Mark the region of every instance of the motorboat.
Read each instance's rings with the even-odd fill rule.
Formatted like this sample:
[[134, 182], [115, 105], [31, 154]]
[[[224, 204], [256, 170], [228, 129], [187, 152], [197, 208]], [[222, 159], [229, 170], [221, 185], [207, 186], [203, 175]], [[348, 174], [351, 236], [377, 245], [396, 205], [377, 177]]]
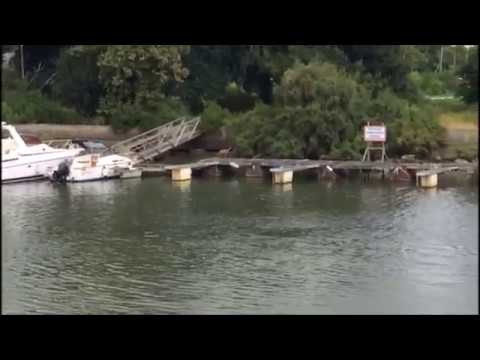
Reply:
[[32, 142], [33, 136], [22, 137], [17, 131], [13, 125], [2, 122], [2, 183], [19, 182], [43, 179], [47, 177], [50, 169], [58, 167], [62, 162], [70, 160], [79, 155], [85, 150], [81, 148], [67, 149], [56, 149], [47, 145], [37, 140]]
[[121, 178], [136, 178], [141, 177], [141, 169], [135, 168], [132, 160], [127, 157], [114, 154], [105, 155], [99, 154], [88, 154], [76, 157], [72, 160], [66, 160], [60, 164], [56, 169], [51, 169], [48, 175], [49, 179], [55, 182], [65, 183], [66, 182], [81, 182]]
[[108, 152], [108, 148], [100, 141], [91, 140], [73, 139], [69, 139], [67, 140], [52, 140], [45, 142], [50, 146], [57, 148], [61, 148], [65, 149], [72, 148], [82, 148], [85, 150], [85, 154], [102, 154]]

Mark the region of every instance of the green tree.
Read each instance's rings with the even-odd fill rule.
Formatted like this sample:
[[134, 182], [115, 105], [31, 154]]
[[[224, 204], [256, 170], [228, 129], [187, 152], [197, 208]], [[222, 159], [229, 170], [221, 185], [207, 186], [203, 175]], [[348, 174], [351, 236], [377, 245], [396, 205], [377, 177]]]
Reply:
[[[298, 63], [291, 69], [285, 72], [279, 85], [276, 90], [276, 104], [272, 107], [258, 104], [255, 109], [237, 117], [231, 122], [240, 152], [249, 155], [317, 158], [322, 155], [328, 154], [348, 142], [353, 142], [358, 133], [361, 122], [367, 116], [369, 93], [367, 89], [356, 81], [353, 76], [331, 64], [314, 62], [306, 65]], [[351, 146], [348, 150], [354, 150]]]
[[123, 104], [137, 104], [148, 108], [165, 97], [166, 86], [172, 82], [180, 84], [188, 75], [188, 70], [183, 66], [182, 56], [190, 50], [188, 46], [140, 45], [110, 45], [100, 56], [98, 64], [100, 73], [100, 78], [106, 90], [102, 111], [108, 114], [116, 106]]
[[408, 78], [409, 74], [425, 62], [425, 56], [418, 48], [412, 45], [346, 45], [340, 47], [345, 53], [352, 63], [359, 63], [364, 67], [366, 71], [374, 75], [379, 75], [386, 79], [391, 87], [400, 94], [409, 96], [413, 98], [417, 94], [412, 94], [415, 90], [410, 85]]
[[180, 88], [179, 93], [182, 99], [186, 102], [193, 113], [201, 113], [204, 109], [204, 103], [210, 101], [215, 101], [222, 97], [227, 84], [233, 81], [234, 76], [229, 67], [235, 62], [240, 62], [238, 58], [232, 57], [228, 46], [216, 46], [194, 45], [185, 57], [185, 65], [189, 71], [189, 75]]
[[100, 55], [105, 50], [104, 46], [88, 46], [77, 46], [63, 51], [58, 62], [56, 78], [53, 87], [53, 96], [63, 104], [74, 108], [83, 115], [90, 117], [96, 114], [101, 98], [105, 93], [99, 79], [99, 68], [97, 63]]
[[470, 53], [467, 64], [466, 64], [460, 69], [459, 74], [462, 78], [462, 82], [459, 88], [459, 95], [468, 103], [473, 103], [478, 102], [478, 83], [479, 79], [478, 70], [478, 46], [476, 46], [471, 50], [469, 51]]

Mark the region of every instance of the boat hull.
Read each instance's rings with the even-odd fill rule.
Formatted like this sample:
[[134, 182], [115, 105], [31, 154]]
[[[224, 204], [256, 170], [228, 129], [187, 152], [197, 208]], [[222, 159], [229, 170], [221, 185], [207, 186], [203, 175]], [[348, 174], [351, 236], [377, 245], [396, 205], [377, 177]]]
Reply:
[[49, 178], [54, 181], [77, 182], [85, 182], [121, 178], [129, 175], [133, 176], [138, 174], [136, 169], [134, 168], [130, 159], [128, 158], [116, 155], [100, 156], [93, 154], [88, 154], [74, 159], [73, 163], [68, 166], [68, 169], [65, 169], [64, 174], [59, 176], [60, 169], [58, 169], [56, 175], [54, 170], [49, 173]]
[[26, 156], [20, 156], [19, 158], [6, 161], [2, 161], [2, 184], [5, 183], [28, 181], [43, 179], [47, 177], [50, 170], [58, 167], [60, 163], [64, 162], [64, 161], [73, 159], [78, 153], [77, 151], [66, 152], [62, 151], [61, 153], [45, 154]]

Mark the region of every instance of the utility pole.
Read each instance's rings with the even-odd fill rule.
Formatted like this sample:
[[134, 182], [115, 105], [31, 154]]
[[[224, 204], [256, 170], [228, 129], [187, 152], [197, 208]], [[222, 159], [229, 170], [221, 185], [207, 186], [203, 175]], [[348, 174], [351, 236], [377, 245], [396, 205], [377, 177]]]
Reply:
[[21, 76], [23, 80], [25, 76], [24, 62], [24, 58], [23, 45], [20, 45], [20, 49], [21, 63]]
[[455, 45], [453, 49], [454, 53], [453, 66], [454, 73], [456, 71], [457, 57], [457, 45]]
[[442, 45], [441, 44], [440, 57], [439, 72], [442, 73], [443, 71], [443, 66], [444, 50], [444, 46]]

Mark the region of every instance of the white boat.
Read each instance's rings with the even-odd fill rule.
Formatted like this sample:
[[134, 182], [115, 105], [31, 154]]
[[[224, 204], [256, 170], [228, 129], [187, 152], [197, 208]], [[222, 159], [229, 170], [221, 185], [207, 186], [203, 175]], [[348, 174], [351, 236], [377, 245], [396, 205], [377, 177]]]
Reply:
[[88, 154], [76, 157], [72, 160], [68, 160], [59, 165], [56, 169], [52, 169], [49, 174], [49, 178], [53, 181], [60, 182], [82, 182], [108, 179], [141, 177], [141, 170], [134, 167], [132, 160], [126, 157], [118, 155], [107, 155], [103, 156], [99, 154]]
[[2, 183], [18, 182], [36, 180], [46, 178], [51, 168], [57, 168], [59, 164], [67, 160], [71, 160], [85, 150], [80, 148], [72, 149], [55, 149], [43, 143], [39, 142], [35, 144], [28, 144], [17, 131], [14, 126], [2, 122]]

